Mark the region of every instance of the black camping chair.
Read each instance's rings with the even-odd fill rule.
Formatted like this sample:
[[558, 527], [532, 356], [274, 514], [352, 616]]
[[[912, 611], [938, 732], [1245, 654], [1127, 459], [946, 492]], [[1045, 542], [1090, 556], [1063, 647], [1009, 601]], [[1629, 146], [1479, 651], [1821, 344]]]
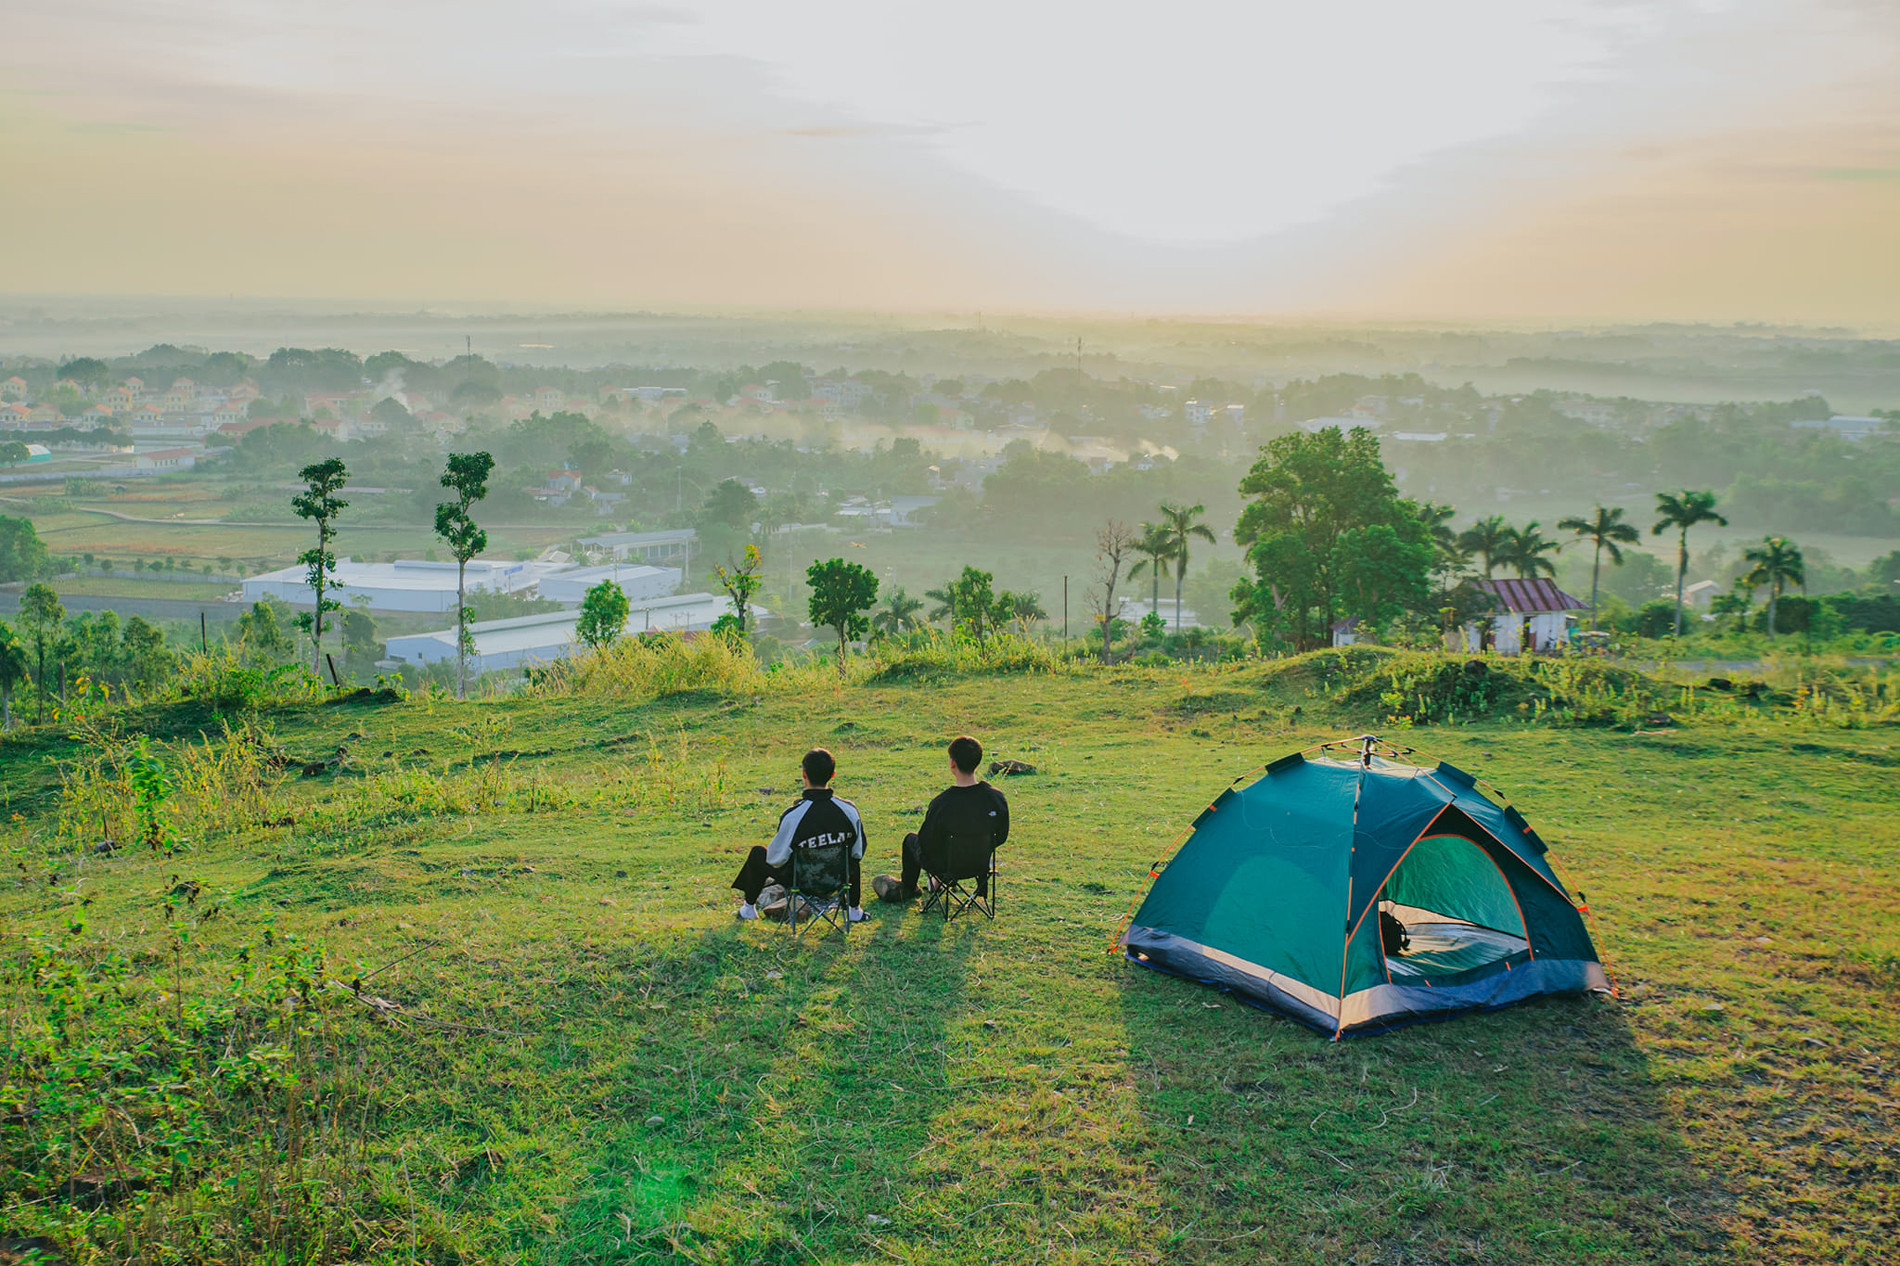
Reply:
[[821, 920], [848, 934], [850, 923], [845, 913], [849, 888], [850, 841], [792, 850], [790, 878], [787, 883], [787, 923], [795, 937], [800, 934], [800, 913], [804, 913], [806, 927]]
[[[941, 907], [945, 922], [973, 908], [993, 920], [995, 916], [998, 881], [995, 846], [991, 835], [986, 831], [975, 834], [951, 834], [945, 841], [940, 857], [924, 857], [922, 869], [931, 882], [931, 890], [921, 912], [927, 915], [933, 907]], [[964, 885], [987, 879], [984, 892]]]

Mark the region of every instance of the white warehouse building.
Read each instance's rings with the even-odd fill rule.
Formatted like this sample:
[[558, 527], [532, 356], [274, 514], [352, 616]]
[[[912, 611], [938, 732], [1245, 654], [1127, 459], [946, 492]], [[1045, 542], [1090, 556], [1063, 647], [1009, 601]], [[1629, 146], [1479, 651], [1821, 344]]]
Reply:
[[[578, 644], [575, 632], [579, 611], [567, 610], [470, 624], [475, 650], [470, 659], [470, 671], [481, 672], [552, 662], [573, 653]], [[700, 593], [633, 601], [625, 633], [633, 635], [652, 630], [688, 634], [705, 632], [721, 616], [731, 612], [730, 601], [722, 595]], [[430, 632], [389, 638], [386, 651], [390, 659], [420, 665], [455, 659], [456, 648], [454, 627]], [[755, 619], [770, 614], [756, 605], [750, 608]]]
[[632, 603], [671, 595], [679, 586], [683, 577], [680, 569], [621, 563], [584, 568], [572, 568], [543, 575], [538, 586], [539, 596], [571, 606], [580, 606], [588, 590], [605, 581], [616, 582]]
[[[348, 607], [364, 600], [371, 611], [452, 612], [457, 606], [457, 565], [452, 561], [403, 560], [392, 563], [370, 563], [343, 557], [337, 561], [333, 584], [325, 589]], [[552, 569], [548, 563], [475, 560], [467, 563], [466, 584], [470, 592], [519, 593], [532, 589]], [[314, 606], [315, 591], [306, 583], [306, 567], [297, 565], [247, 578], [242, 583], [243, 601], [253, 603], [269, 597], [297, 606]]]

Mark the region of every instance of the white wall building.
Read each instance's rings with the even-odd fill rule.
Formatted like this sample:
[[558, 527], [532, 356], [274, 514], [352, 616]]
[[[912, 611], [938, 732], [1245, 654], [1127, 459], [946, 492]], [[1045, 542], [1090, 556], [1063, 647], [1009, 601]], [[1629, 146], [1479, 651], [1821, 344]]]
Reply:
[[[1489, 649], [1507, 655], [1548, 650], [1569, 641], [1573, 614], [1588, 607], [1546, 578], [1524, 579], [1480, 580], [1475, 585], [1493, 596], [1498, 606], [1490, 621], [1488, 646], [1484, 621], [1471, 621], [1461, 631], [1464, 651], [1473, 652]], [[1455, 633], [1448, 640], [1459, 640]]]
[[631, 602], [671, 595], [678, 589], [682, 579], [682, 571], [677, 568], [618, 563], [593, 567], [570, 569], [543, 575], [538, 586], [540, 597], [572, 606], [580, 606], [588, 590], [604, 581], [616, 582]]
[[[457, 567], [454, 561], [403, 560], [392, 563], [371, 563], [345, 558], [338, 560], [334, 580], [336, 599], [350, 606], [364, 600], [371, 611], [453, 612], [457, 603]], [[496, 561], [476, 559], [467, 564], [466, 583], [469, 592], [520, 593], [533, 588], [545, 575], [558, 569], [545, 563]], [[261, 574], [242, 581], [243, 599], [247, 604], [271, 597], [295, 606], [313, 606], [316, 594], [305, 581], [306, 569], [300, 565]]]
[[[470, 671], [481, 672], [549, 663], [574, 653], [579, 643], [574, 633], [580, 613], [569, 610], [470, 624], [476, 652], [470, 658]], [[731, 611], [730, 602], [722, 595], [699, 593], [660, 598], [634, 604], [625, 632], [631, 636], [650, 630], [690, 634], [706, 632], [715, 620]], [[455, 659], [455, 629], [451, 628], [388, 639], [387, 652], [389, 658], [418, 666]], [[754, 619], [770, 614], [756, 605], [750, 607]]]

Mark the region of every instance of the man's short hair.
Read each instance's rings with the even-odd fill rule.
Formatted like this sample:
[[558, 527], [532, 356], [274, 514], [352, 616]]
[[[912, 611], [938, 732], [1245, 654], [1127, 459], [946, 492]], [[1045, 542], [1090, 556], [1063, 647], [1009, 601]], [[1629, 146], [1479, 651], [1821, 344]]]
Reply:
[[801, 767], [806, 777], [813, 785], [822, 787], [828, 784], [834, 776], [836, 767], [833, 755], [825, 748], [814, 748], [806, 753], [801, 761]]
[[971, 736], [965, 735], [956, 738], [949, 744], [948, 751], [950, 759], [959, 771], [966, 774], [974, 774], [981, 762], [983, 753], [980, 743]]

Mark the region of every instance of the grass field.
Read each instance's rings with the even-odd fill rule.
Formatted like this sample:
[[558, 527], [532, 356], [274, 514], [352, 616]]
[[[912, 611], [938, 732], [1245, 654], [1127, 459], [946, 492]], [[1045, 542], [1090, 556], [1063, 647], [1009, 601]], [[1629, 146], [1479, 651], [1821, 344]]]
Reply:
[[[216, 779], [179, 750], [220, 720], [205, 705], [172, 704], [140, 716], [178, 780], [189, 850], [60, 852], [111, 798], [62, 798], [57, 761], [72, 771], [100, 748], [35, 732], [0, 741], [18, 878], [0, 896], [9, 959], [3, 1229], [81, 1261], [348, 1260], [433, 1262], [1882, 1262], [1900, 1246], [1900, 750], [1893, 728], [1686, 724], [1660, 734], [1513, 723], [1416, 730], [1402, 737], [1504, 787], [1596, 910], [1598, 941], [1623, 1000], [1566, 999], [1336, 1044], [1216, 992], [1133, 968], [1108, 951], [1150, 865], [1228, 780], [1298, 747], [1374, 721], [1259, 667], [829, 685], [814, 677], [757, 696], [701, 691], [642, 703], [539, 698], [290, 704], [264, 711], [254, 752], [280, 748], [299, 763]], [[994, 924], [873, 906], [871, 921], [794, 941], [781, 928], [736, 924], [726, 886], [794, 793], [797, 757], [815, 742], [840, 761], [839, 790], [863, 806], [872, 848], [866, 876], [895, 866], [897, 841], [938, 787], [946, 738], [967, 730], [1035, 776], [1007, 781], [1015, 819]], [[108, 1034], [143, 1034], [145, 1060], [171, 1050], [194, 1088], [137, 1100], [142, 1064], [131, 1054], [100, 1075]], [[83, 1045], [85, 1066], [124, 1109], [64, 1102]]]

